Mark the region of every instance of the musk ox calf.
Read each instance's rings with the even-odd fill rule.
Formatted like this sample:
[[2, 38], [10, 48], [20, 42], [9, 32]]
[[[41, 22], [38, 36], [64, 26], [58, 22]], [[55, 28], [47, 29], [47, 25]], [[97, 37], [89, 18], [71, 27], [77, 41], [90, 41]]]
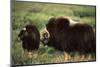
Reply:
[[95, 36], [95, 32], [94, 32], [92, 27], [91, 26], [87, 24], [79, 23], [73, 21], [68, 18], [60, 17], [56, 17], [58, 18], [52, 17], [54, 18], [49, 19], [48, 24], [47, 22], [46, 28], [49, 33], [49, 37], [48, 41], [49, 39], [48, 43], [46, 43], [47, 45], [52, 47], [58, 50], [63, 51], [65, 56], [65, 60], [69, 59], [71, 57], [67, 55], [71, 52], [78, 52], [82, 54], [96, 53], [96, 43], [95, 38], [96, 40]]
[[29, 52], [30, 57], [33, 57], [31, 55], [32, 53], [31, 52], [38, 49], [39, 48], [40, 40], [40, 35], [38, 30], [35, 25], [33, 25], [29, 24], [25, 26], [20, 32], [18, 36], [19, 37], [20, 37], [21, 42], [22, 40], [22, 47], [24, 50], [25, 52], [25, 50]]

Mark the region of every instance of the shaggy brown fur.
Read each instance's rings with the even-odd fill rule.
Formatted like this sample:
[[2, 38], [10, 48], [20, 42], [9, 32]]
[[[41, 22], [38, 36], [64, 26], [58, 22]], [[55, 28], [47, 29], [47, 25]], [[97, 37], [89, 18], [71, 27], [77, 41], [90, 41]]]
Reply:
[[23, 49], [28, 51], [29, 52], [35, 50], [39, 48], [40, 40], [40, 35], [38, 30], [35, 25], [29, 25], [31, 24], [27, 25], [22, 29], [24, 30], [21, 30], [18, 36], [18, 38], [19, 36], [22, 42], [22, 45]]
[[48, 40], [49, 40], [47, 44], [49, 46], [51, 46], [58, 50], [63, 51], [70, 53], [70, 52], [74, 52], [77, 51], [75, 52], [86, 53], [84, 54], [89, 53], [96, 53], [96, 43], [95, 38], [96, 40], [95, 36], [95, 32], [94, 32], [92, 27], [91, 26], [87, 24], [83, 24], [77, 23], [73, 25], [70, 25], [71, 22], [70, 21], [68, 18], [60, 17], [56, 18], [52, 17], [54, 18], [49, 19], [48, 24], [46, 26], [47, 31], [48, 31], [50, 36]]

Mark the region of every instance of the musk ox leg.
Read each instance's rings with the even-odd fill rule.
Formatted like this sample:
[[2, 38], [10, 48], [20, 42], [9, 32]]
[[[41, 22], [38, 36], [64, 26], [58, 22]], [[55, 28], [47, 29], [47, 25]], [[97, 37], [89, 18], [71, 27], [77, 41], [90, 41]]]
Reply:
[[38, 54], [38, 51], [34, 51], [36, 50], [32, 51], [29, 51], [28, 54], [28, 58], [31, 58], [29, 59], [33, 58], [37, 58]]
[[93, 58], [91, 54], [87, 54], [89, 55], [81, 55], [81, 58], [79, 59], [87, 61], [92, 60], [93, 60]]
[[37, 58], [38, 56], [38, 51], [33, 51], [33, 58]]
[[31, 59], [32, 57], [33, 52], [32, 54], [32, 52], [28, 52], [28, 58]]
[[84, 59], [89, 60], [91, 59], [91, 55], [87, 54], [81, 54], [80, 57], [81, 60], [86, 60]]
[[92, 55], [90, 53], [88, 56], [88, 60], [91, 60], [92, 59]]
[[36, 50], [32, 51], [29, 51], [28, 54], [28, 58], [31, 58], [29, 59], [33, 58], [37, 58], [38, 54], [38, 51], [34, 51]]
[[85, 55], [81, 55], [80, 59], [83, 60], [85, 59]]
[[64, 61], [67, 61], [71, 59], [71, 56], [69, 55], [70, 54], [64, 51]]

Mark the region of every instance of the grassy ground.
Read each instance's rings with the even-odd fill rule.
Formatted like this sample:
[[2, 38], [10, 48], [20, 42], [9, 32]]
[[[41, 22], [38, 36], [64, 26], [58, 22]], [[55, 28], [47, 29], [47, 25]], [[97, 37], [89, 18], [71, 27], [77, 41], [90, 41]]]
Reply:
[[[45, 29], [45, 25], [48, 21], [48, 18], [53, 16], [57, 17], [55, 16], [68, 16], [72, 18], [73, 20], [77, 20], [81, 22], [83, 22], [89, 24], [95, 29], [95, 25], [96, 21], [95, 17], [96, 13], [95, 15], [96, 10], [95, 12], [95, 7], [93, 6], [84, 6], [72, 5], [56, 4], [39, 3], [25, 2], [13, 2], [12, 7], [12, 43], [11, 47], [12, 46], [11, 50], [12, 64], [18, 64], [18, 65], [22, 64], [26, 65], [24, 64], [36, 64], [53, 63], [57, 63], [64, 62], [64, 57], [63, 52], [60, 52], [52, 48], [44, 46], [42, 45], [44, 44], [40, 43], [40, 49], [39, 47], [38, 51], [34, 51], [32, 59], [27, 58], [29, 57], [23, 56], [23, 50], [21, 46], [21, 41], [18, 40], [18, 33], [19, 33], [21, 28], [25, 25], [29, 23], [27, 22], [25, 22], [29, 19], [33, 21], [33, 24], [35, 24], [39, 30], [40, 32], [44, 27]], [[83, 60], [81, 57], [78, 53], [72, 53], [72, 58], [69, 60], [65, 62], [85, 61], [88, 61], [95, 60], [95, 55], [93, 54], [87, 54], [91, 57], [85, 57]]]

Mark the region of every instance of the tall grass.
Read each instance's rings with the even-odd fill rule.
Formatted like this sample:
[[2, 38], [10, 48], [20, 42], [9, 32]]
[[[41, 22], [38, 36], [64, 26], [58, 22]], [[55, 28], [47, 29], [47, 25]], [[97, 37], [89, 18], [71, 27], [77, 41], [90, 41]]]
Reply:
[[[44, 29], [46, 23], [48, 22], [48, 18], [50, 18], [52, 16], [68, 16], [75, 20], [81, 20], [79, 21], [84, 22], [94, 27], [92, 28], [95, 28], [96, 19], [95, 17], [96, 13], [95, 15], [96, 10], [95, 12], [95, 7], [93, 6], [86, 6], [72, 5], [56, 4], [39, 3], [29, 2], [14, 2], [12, 5], [12, 29], [13, 27], [12, 32], [12, 43], [11, 47], [12, 45], [11, 52], [12, 60], [12, 64], [36, 64], [53, 63], [57, 63], [64, 62], [64, 57], [63, 53], [56, 50], [50, 47], [43, 46], [42, 42], [41, 44], [40, 42], [40, 46], [38, 50], [33, 53], [34, 54], [32, 59], [31, 60], [25, 56], [23, 56], [23, 50], [21, 45], [21, 41], [19, 40], [18, 39], [18, 34], [22, 27], [26, 25], [28, 23], [27, 20], [31, 20], [32, 22], [32, 24], [36, 25], [36, 26], [40, 32], [43, 27]], [[89, 58], [86, 58], [82, 59], [81, 60], [80, 55], [79, 55], [75, 53], [75, 54], [69, 61], [65, 61], [67, 62], [84, 61], [95, 60], [95, 56], [94, 55], [90, 55], [93, 57]], [[37, 57], [33, 57], [36, 55], [37, 53]]]

